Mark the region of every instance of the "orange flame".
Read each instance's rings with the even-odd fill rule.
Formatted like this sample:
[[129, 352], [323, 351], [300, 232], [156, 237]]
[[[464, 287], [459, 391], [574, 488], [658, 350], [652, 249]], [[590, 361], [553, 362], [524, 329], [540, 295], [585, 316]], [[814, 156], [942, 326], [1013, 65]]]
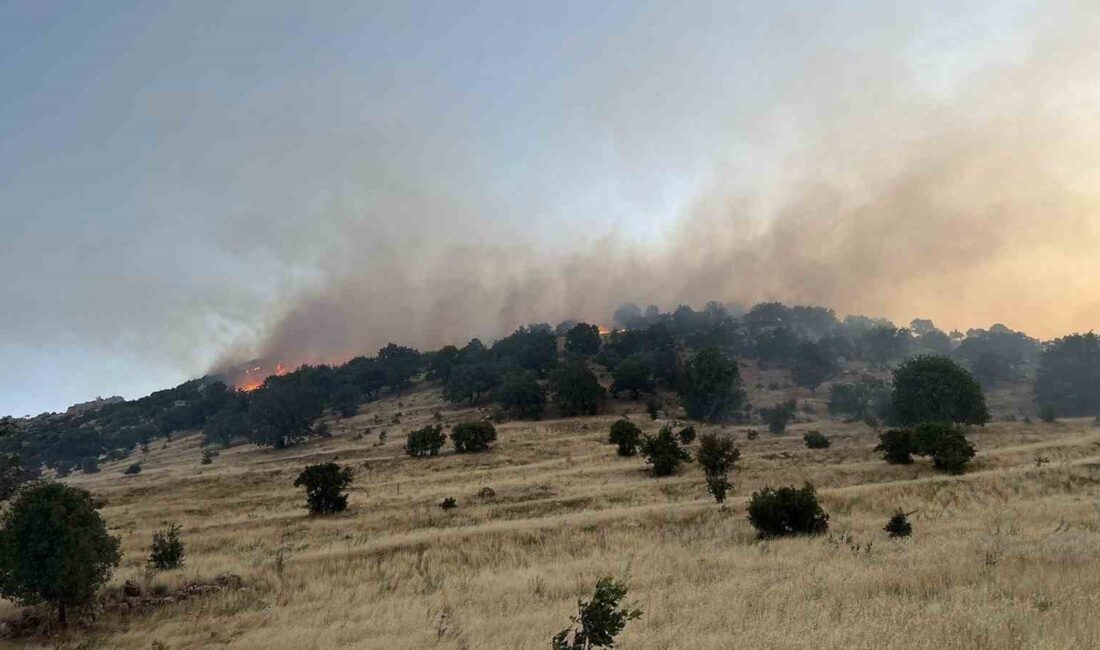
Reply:
[[277, 363], [273, 372], [265, 372], [262, 365], [258, 365], [252, 368], [246, 369], [235, 383], [235, 389], [246, 392], [251, 392], [261, 388], [268, 377], [285, 375], [289, 370], [283, 363]]

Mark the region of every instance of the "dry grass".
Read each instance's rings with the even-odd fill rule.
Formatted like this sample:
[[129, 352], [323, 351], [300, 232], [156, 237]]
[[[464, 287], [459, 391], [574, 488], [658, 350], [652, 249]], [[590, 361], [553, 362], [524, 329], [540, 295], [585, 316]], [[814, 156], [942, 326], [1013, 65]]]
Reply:
[[[122, 541], [125, 560], [113, 579], [146, 581], [144, 562], [152, 530], [168, 521], [181, 523], [188, 554], [186, 567], [152, 579], [170, 585], [227, 571], [241, 574], [253, 588], [182, 603], [142, 616], [102, 619], [90, 647], [149, 648], [153, 640], [172, 648], [231, 646], [235, 648], [544, 648], [600, 574], [629, 575], [630, 597], [646, 613], [621, 636], [624, 648], [1100, 648], [1100, 620], [1093, 614], [1100, 600], [1100, 428], [1085, 420], [1053, 424], [995, 423], [972, 435], [981, 452], [972, 471], [958, 478], [935, 474], [926, 463], [888, 467], [872, 451], [877, 436], [868, 426], [820, 419], [795, 425], [786, 435], [747, 440], [741, 427], [731, 427], [743, 452], [732, 501], [723, 509], [710, 501], [698, 466], [665, 480], [648, 477], [641, 459], [619, 459], [605, 442], [608, 425], [625, 410], [647, 431], [657, 429], [637, 404], [615, 403], [609, 416], [503, 425], [493, 453], [411, 460], [401, 454], [405, 431], [426, 424], [443, 404], [434, 390], [369, 404], [358, 417], [334, 424], [336, 436], [280, 452], [245, 446], [226, 451], [203, 467], [196, 435], [155, 443], [137, 477], [120, 475], [130, 460], [105, 464], [100, 474], [66, 479], [108, 499], [103, 514]], [[745, 496], [763, 485], [800, 484], [808, 479], [818, 486], [831, 520], [830, 535], [814, 538], [758, 542], [745, 518]], [[291, 482], [304, 463], [335, 459], [358, 470], [347, 514], [311, 519]], [[880, 529], [896, 507], [916, 511], [914, 539], [891, 542]], [[819, 429], [834, 440], [828, 450], [807, 450], [800, 436], [807, 429]], [[455, 496], [460, 507], [447, 513], [436, 506], [445, 496]], [[443, 410], [449, 423], [473, 414]], [[496, 491], [491, 499], [476, 496], [483, 485]], [[1035, 456], [1049, 457], [1051, 463], [1036, 468]], [[0, 616], [15, 609], [0, 602]]]

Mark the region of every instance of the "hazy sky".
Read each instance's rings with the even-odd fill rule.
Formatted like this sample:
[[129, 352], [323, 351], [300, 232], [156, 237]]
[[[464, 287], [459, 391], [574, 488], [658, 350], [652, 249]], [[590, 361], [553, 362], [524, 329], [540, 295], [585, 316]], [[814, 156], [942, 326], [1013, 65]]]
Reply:
[[[224, 359], [267, 353], [295, 362], [334, 360], [396, 338], [415, 345], [498, 334], [528, 319], [599, 318], [616, 302], [788, 299], [907, 319], [928, 314], [947, 327], [1005, 322], [1046, 337], [1100, 323], [1100, 292], [1079, 278], [1095, 270], [1097, 119], [1096, 13], [1086, 3], [982, 2], [642, 2], [153, 2], [0, 1], [0, 363], [0, 413], [38, 413], [101, 395], [138, 396], [200, 374]], [[1070, 310], [1055, 315], [1046, 301], [1052, 284], [1067, 284], [1057, 298], [1080, 297]]]

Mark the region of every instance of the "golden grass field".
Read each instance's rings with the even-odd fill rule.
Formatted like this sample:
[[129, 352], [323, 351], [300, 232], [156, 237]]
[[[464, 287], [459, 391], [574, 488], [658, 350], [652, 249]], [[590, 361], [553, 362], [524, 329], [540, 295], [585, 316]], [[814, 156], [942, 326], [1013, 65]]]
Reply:
[[[630, 600], [645, 612], [620, 637], [623, 649], [700, 648], [1100, 648], [1100, 429], [1090, 419], [1050, 423], [998, 422], [970, 432], [980, 454], [966, 476], [936, 474], [925, 459], [910, 466], [887, 466], [872, 449], [878, 441], [871, 427], [827, 419], [819, 391], [817, 411], [782, 435], [746, 440], [746, 426], [728, 426], [743, 452], [731, 501], [721, 508], [707, 495], [701, 470], [693, 464], [671, 479], [650, 478], [642, 458], [620, 459], [606, 442], [608, 425], [625, 412], [647, 432], [658, 429], [638, 403], [614, 400], [600, 417], [499, 424], [500, 439], [491, 453], [474, 455], [411, 459], [401, 453], [406, 431], [432, 421], [436, 409], [451, 423], [477, 413], [445, 408], [436, 390], [423, 388], [363, 406], [358, 416], [333, 423], [334, 436], [277, 452], [245, 445], [222, 451], [211, 465], [201, 465], [198, 434], [153, 443], [139, 476], [121, 476], [130, 460], [104, 464], [101, 473], [65, 479], [108, 499], [102, 512], [125, 555], [112, 580], [173, 585], [227, 571], [241, 575], [249, 588], [193, 599], [140, 615], [103, 617], [92, 632], [74, 632], [62, 645], [110, 648], [288, 648], [546, 648], [600, 575], [628, 576]], [[829, 535], [758, 542], [745, 514], [747, 495], [765, 485], [803, 484], [815, 483], [831, 518]], [[293, 480], [304, 464], [334, 459], [357, 469], [348, 513], [310, 518]], [[147, 577], [144, 566], [152, 531], [166, 522], [181, 523], [188, 554], [184, 568]], [[913, 512], [914, 538], [892, 542], [880, 529], [897, 507]], [[816, 451], [805, 448], [800, 435], [811, 428], [831, 436], [833, 447]], [[752, 390], [755, 405], [778, 399], [779, 394]], [[460, 507], [445, 513], [437, 505], [446, 495], [456, 498]], [[11, 616], [16, 608], [0, 601], [0, 616]], [[476, 496], [485, 485], [496, 492], [491, 499]]]

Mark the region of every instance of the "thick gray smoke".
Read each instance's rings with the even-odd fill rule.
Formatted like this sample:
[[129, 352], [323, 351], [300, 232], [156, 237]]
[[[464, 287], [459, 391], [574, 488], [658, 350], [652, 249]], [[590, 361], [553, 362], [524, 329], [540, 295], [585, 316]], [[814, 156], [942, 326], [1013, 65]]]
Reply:
[[[753, 78], [760, 61], [722, 61], [705, 17], [651, 16], [650, 24], [665, 24], [674, 36], [627, 30], [609, 49], [630, 49], [630, 60], [600, 59], [563, 90], [579, 99], [576, 140], [561, 142], [556, 166], [533, 162], [534, 176], [546, 182], [512, 184], [515, 195], [497, 196], [476, 155], [448, 123], [433, 123], [415, 103], [362, 140], [305, 146], [348, 165], [347, 174], [310, 176], [308, 168], [333, 169], [305, 155], [274, 181], [336, 198], [314, 215], [279, 192], [258, 220], [237, 219], [235, 231], [263, 230], [273, 214], [298, 214], [272, 224], [280, 251], [308, 273], [270, 313], [271, 323], [230, 351], [228, 359], [258, 356], [290, 363], [337, 361], [393, 341], [427, 347], [504, 334], [522, 323], [578, 318], [606, 324], [614, 307], [624, 301], [701, 305], [706, 300], [808, 303], [898, 319], [929, 317], [945, 328], [1005, 323], [1045, 337], [1100, 325], [1100, 177], [1100, 53], [1095, 12], [1063, 7], [1021, 17], [1000, 49], [994, 33], [982, 32], [992, 53], [974, 56], [943, 79], [942, 45], [930, 17], [901, 12], [880, 16], [879, 31], [839, 41], [849, 15], [832, 13], [801, 15], [744, 37], [757, 40], [769, 77]], [[664, 178], [685, 179], [674, 216], [655, 227], [640, 209], [636, 228], [625, 215], [573, 214], [559, 224], [548, 207], [569, 194], [606, 190], [651, 208], [662, 203], [648, 192]], [[623, 188], [592, 188], [568, 169], [570, 159], [604, 155], [585, 145], [598, 133]], [[321, 188], [353, 176], [355, 188]], [[779, 48], [772, 29], [788, 36]]]

